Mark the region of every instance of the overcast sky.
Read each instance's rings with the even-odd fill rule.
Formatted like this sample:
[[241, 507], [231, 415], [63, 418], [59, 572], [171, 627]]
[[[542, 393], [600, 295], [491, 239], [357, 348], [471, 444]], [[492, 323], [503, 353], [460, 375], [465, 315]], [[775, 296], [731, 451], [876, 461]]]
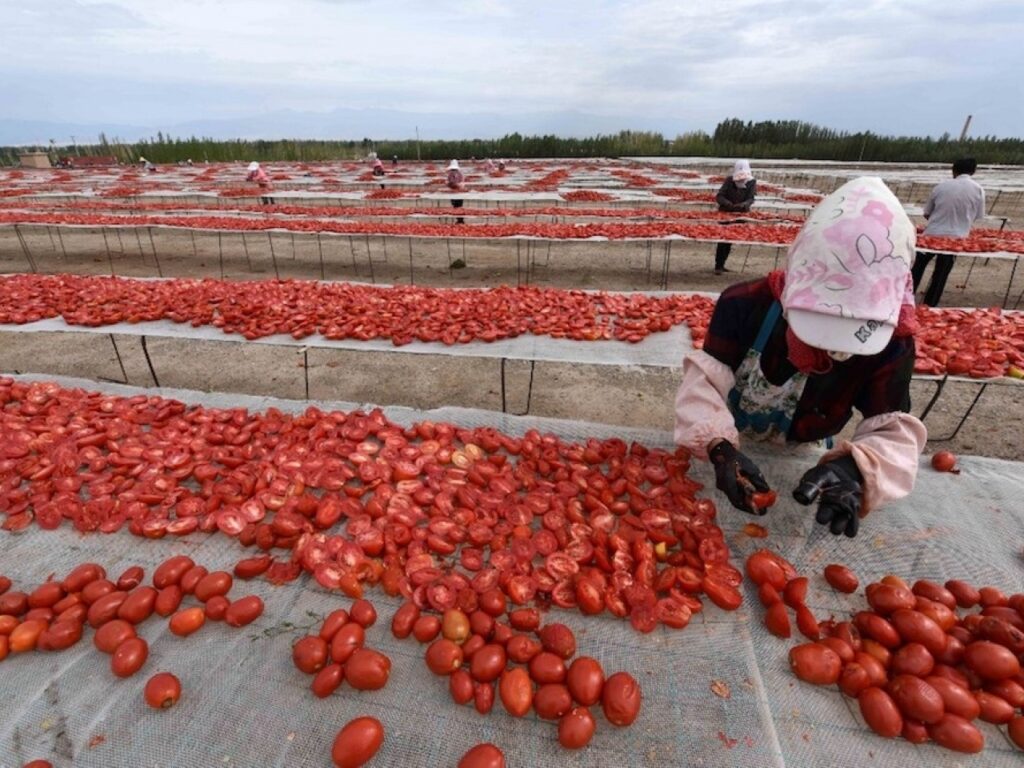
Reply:
[[767, 119], [798, 118], [841, 129], [920, 134], [958, 133], [967, 113], [974, 113], [973, 134], [1024, 135], [1024, 0], [645, 0], [610, 2], [603, 0], [9, 0], [0, 0], [1, 120], [168, 127], [188, 121], [234, 119], [276, 110], [325, 111], [340, 107], [437, 112], [495, 112], [507, 115], [512, 130], [518, 113], [572, 111], [612, 117], [626, 127], [657, 127], [670, 135], [699, 128], [710, 129], [722, 118]]

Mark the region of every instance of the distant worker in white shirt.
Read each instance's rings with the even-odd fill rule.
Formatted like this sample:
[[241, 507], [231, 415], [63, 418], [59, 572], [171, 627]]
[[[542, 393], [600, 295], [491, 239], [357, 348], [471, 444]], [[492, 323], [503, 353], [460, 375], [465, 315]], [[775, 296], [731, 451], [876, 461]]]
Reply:
[[[973, 158], [963, 158], [955, 161], [952, 167], [953, 178], [940, 183], [933, 189], [922, 213], [928, 221], [922, 235], [964, 238], [968, 236], [973, 222], [983, 217], [985, 213], [985, 196], [983, 188], [972, 179], [978, 165]], [[916, 293], [928, 263], [936, 257], [936, 265], [923, 301], [925, 305], [933, 307], [938, 305], [955, 261], [955, 255], [918, 251], [912, 269], [913, 286]]]

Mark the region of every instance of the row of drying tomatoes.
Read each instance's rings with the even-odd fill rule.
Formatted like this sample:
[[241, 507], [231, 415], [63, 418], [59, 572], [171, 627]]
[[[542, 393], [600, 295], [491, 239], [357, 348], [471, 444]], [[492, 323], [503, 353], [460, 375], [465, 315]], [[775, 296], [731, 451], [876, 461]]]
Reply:
[[389, 338], [396, 347], [415, 341], [451, 344], [512, 338], [526, 334], [578, 340], [611, 340], [638, 342], [650, 335], [686, 323], [696, 343], [702, 341], [713, 302], [709, 297], [678, 294], [667, 296], [575, 291], [532, 286], [453, 290], [414, 286], [379, 287], [367, 285], [308, 281], [232, 281], [175, 279], [155, 281], [108, 277], [24, 274], [0, 278], [0, 323], [22, 324], [60, 316], [69, 324], [96, 327], [114, 323], [170, 320], [198, 327], [212, 325], [250, 340], [283, 333], [298, 339], [318, 333], [331, 340]]
[[[1010, 739], [1024, 751], [1024, 594], [1007, 595], [991, 585], [977, 589], [964, 581], [950, 580], [944, 585], [922, 579], [911, 586], [893, 574], [867, 586], [864, 593], [870, 610], [857, 611], [850, 621], [818, 621], [807, 606], [808, 577], [800, 576], [789, 562], [770, 550], [761, 550], [748, 557], [746, 569], [766, 610], [764, 622], [771, 634], [788, 639], [792, 633], [787, 607], [795, 612], [797, 629], [809, 642], [791, 648], [788, 659], [795, 675], [806, 682], [821, 685], [837, 685], [845, 695], [856, 699], [866, 724], [879, 735], [890, 738], [900, 736], [916, 745], [931, 740], [948, 749], [969, 753], [982, 752], [986, 740], [974, 720], [1007, 726]], [[824, 569], [824, 580], [838, 592], [850, 594], [858, 590], [859, 578], [847, 567], [832, 563]], [[957, 615], [957, 608], [967, 609], [980, 606], [979, 612]]]
[[387, 420], [381, 412], [325, 413], [312, 408], [299, 415], [202, 408], [156, 397], [118, 397], [0, 378], [0, 509], [5, 530], [18, 531], [34, 522], [45, 529], [68, 524], [83, 532], [127, 530], [148, 538], [218, 530], [264, 552], [248, 559], [245, 568], [280, 583], [308, 571], [322, 585], [359, 598], [365, 584], [380, 584], [389, 595], [404, 595], [422, 609], [475, 611], [486, 593], [500, 590], [512, 605], [553, 604], [591, 614], [610, 612], [645, 633], [661, 625], [682, 629], [707, 598], [727, 611], [739, 607], [741, 574], [728, 563], [730, 554], [710, 500], [695, 498], [700, 485], [686, 476], [690, 457], [682, 447], [670, 452], [612, 439], [570, 443], [532, 430], [517, 438], [489, 428], [464, 429], [442, 423], [423, 422], [404, 428]]
[[262, 231], [276, 229], [299, 232], [314, 232], [361, 235], [385, 235], [407, 237], [445, 237], [488, 238], [530, 237], [560, 240], [575, 240], [592, 238], [621, 239], [657, 239], [676, 236], [705, 241], [723, 240], [783, 245], [791, 243], [797, 230], [790, 226], [759, 224], [735, 224], [725, 228], [715, 224], [689, 224], [673, 222], [587, 223], [576, 224], [523, 222], [508, 224], [488, 224], [396, 223], [365, 221], [343, 221], [319, 219], [256, 219], [221, 216], [121, 216], [115, 215], [17, 212], [2, 212], [0, 216], [0, 224], [32, 224], [94, 226], [171, 226], [202, 230], [245, 231]]
[[[456, 290], [409, 286], [384, 287], [296, 280], [239, 282], [179, 279], [154, 281], [110, 277], [23, 274], [0, 278], [0, 323], [22, 324], [59, 316], [72, 325], [95, 327], [116, 323], [170, 320], [198, 326], [213, 325], [251, 340], [279, 333], [301, 338], [318, 333], [329, 339], [358, 339], [389, 338], [397, 346], [416, 340], [449, 344], [512, 338], [528, 333], [583, 341], [615, 339], [634, 343], [685, 322], [696, 347], [702, 347], [715, 302], [709, 297], [681, 294], [666, 296], [575, 291], [534, 287]], [[918, 307], [915, 373], [993, 378], [1024, 373], [1024, 315], [993, 309], [961, 310]]]
[[[122, 202], [110, 202], [93, 200], [38, 201], [0, 203], [0, 209], [15, 210], [42, 209], [48, 211], [126, 211], [134, 213], [154, 211], [207, 211], [249, 213], [265, 216], [281, 215], [350, 218], [381, 217], [447, 217], [452, 215], [452, 210], [435, 207], [357, 206], [321, 206], [286, 204], [263, 205], [187, 204], [154, 201]], [[612, 208], [552, 206], [535, 207], [463, 208], [457, 212], [462, 217], [531, 218], [542, 216], [569, 218], [668, 219], [686, 219], [716, 221], [731, 221], [736, 219], [736, 214], [711, 210], [684, 210], [648, 207], [616, 207]], [[800, 222], [802, 218], [795, 215], [761, 211], [751, 211], [743, 214], [743, 218]]]
[[[782, 247], [792, 244], [799, 229], [789, 225], [741, 223], [724, 228], [715, 224], [687, 224], [676, 222], [581, 223], [577, 224], [522, 222], [511, 224], [435, 224], [344, 221], [317, 219], [254, 219], [219, 216], [118, 216], [114, 215], [19, 212], [0, 212], [0, 224], [35, 224], [89, 226], [165, 226], [232, 231], [258, 231], [282, 229], [287, 231], [384, 235], [406, 237], [440, 237], [489, 238], [530, 237], [557, 240], [573, 240], [594, 238], [619, 239], [655, 239], [678, 237], [694, 240], [757, 243]], [[1024, 241], [1001, 237], [996, 230], [978, 230], [963, 239], [920, 235], [916, 246], [921, 249], [967, 253], [1024, 252]]]

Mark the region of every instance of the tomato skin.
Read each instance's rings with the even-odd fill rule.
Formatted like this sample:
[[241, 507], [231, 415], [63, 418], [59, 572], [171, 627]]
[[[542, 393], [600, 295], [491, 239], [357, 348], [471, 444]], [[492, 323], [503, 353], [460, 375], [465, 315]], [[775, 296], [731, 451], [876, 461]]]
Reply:
[[442, 637], [434, 641], [428, 648], [425, 655], [425, 661], [430, 671], [439, 676], [445, 676], [450, 674], [460, 667], [463, 661], [463, 652], [461, 647], [452, 641]]
[[354, 601], [349, 610], [350, 619], [366, 629], [373, 625], [376, 621], [377, 617], [377, 613], [372, 603], [364, 599], [358, 599]]
[[121, 619], [115, 619], [104, 624], [97, 629], [93, 636], [94, 645], [102, 652], [112, 654], [122, 642], [137, 635], [134, 626], [130, 623]]
[[605, 682], [602, 692], [602, 706], [606, 719], [615, 726], [627, 726], [632, 724], [638, 716], [642, 702], [642, 696], [640, 686], [632, 676], [625, 672], [617, 672], [609, 677]]
[[571, 630], [563, 624], [553, 623], [544, 626], [538, 631], [538, 635], [545, 650], [554, 653], [564, 659], [568, 659], [575, 655], [576, 649], [576, 639]]
[[508, 658], [513, 662], [517, 663], [526, 664], [535, 656], [542, 651], [542, 647], [538, 641], [526, 635], [516, 634], [508, 640], [505, 646]]
[[148, 645], [144, 639], [136, 637], [132, 637], [123, 641], [115, 650], [111, 657], [111, 669], [116, 676], [124, 678], [134, 675], [145, 663], [148, 657]]
[[528, 666], [530, 676], [537, 684], [562, 683], [565, 679], [567, 673], [563, 659], [557, 655], [546, 651], [538, 654], [531, 659]]
[[85, 585], [81, 591], [81, 598], [87, 605], [91, 605], [100, 598], [115, 591], [116, 587], [113, 583], [103, 578], [99, 578], [91, 581]]
[[742, 603], [742, 594], [734, 587], [714, 581], [705, 577], [702, 581], [702, 588], [704, 592], [713, 603], [723, 610], [730, 611], [738, 609]]
[[222, 595], [215, 595], [206, 601], [204, 611], [206, 618], [212, 621], [220, 621], [224, 619], [231, 604], [229, 600]]
[[420, 610], [413, 602], [406, 602], [397, 609], [392, 619], [391, 628], [393, 636], [399, 639], [405, 639], [413, 632], [413, 628], [420, 616]]
[[458, 669], [449, 676], [449, 690], [453, 700], [460, 705], [464, 705], [473, 699], [474, 691], [474, 682], [469, 672], [464, 669]]
[[29, 608], [50, 608], [65, 596], [65, 590], [60, 582], [47, 582], [36, 588], [33, 592], [29, 594], [27, 599]]
[[973, 724], [953, 714], [945, 714], [937, 723], [928, 726], [928, 734], [937, 744], [951, 750], [967, 753], [977, 753], [982, 751], [984, 747], [984, 736]]
[[326, 665], [328, 657], [328, 643], [318, 636], [305, 636], [297, 641], [292, 648], [292, 656], [293, 662], [297, 669], [307, 674], [314, 674]]
[[384, 730], [380, 721], [372, 717], [363, 716], [355, 719], [346, 724], [338, 733], [332, 746], [331, 758], [337, 768], [359, 768], [369, 762], [379, 750], [385, 738]]
[[233, 570], [234, 576], [241, 579], [251, 579], [263, 574], [269, 569], [272, 563], [272, 557], [269, 555], [261, 555], [248, 558], [246, 558], [237, 562]]
[[460, 760], [456, 768], [506, 768], [505, 757], [499, 748], [489, 742], [472, 747]]
[[1011, 704], [1000, 697], [985, 691], [976, 691], [974, 696], [979, 705], [979, 716], [983, 721], [995, 724], [1007, 724], [1012, 720], [1015, 714], [1015, 709]]
[[987, 641], [977, 641], [967, 645], [964, 654], [964, 662], [969, 669], [986, 680], [998, 680], [1015, 677], [1021, 673], [1021, 667], [1018, 660], [1011, 651], [1003, 646]]
[[154, 612], [161, 617], [167, 617], [174, 613], [179, 607], [183, 599], [183, 594], [179, 585], [173, 584], [160, 590], [157, 595], [154, 605]]
[[943, 697], [925, 681], [911, 675], [904, 674], [895, 676], [887, 686], [887, 692], [897, 705], [904, 716], [926, 724], [936, 723], [943, 715], [945, 711]]
[[1016, 716], [1008, 725], [1007, 733], [1012, 742], [1019, 748], [1024, 750], [1024, 716]]
[[953, 595], [958, 605], [962, 608], [970, 608], [976, 605], [980, 602], [980, 594], [978, 590], [966, 582], [958, 580], [950, 580], [945, 583], [945, 588]]
[[52, 624], [40, 634], [37, 643], [37, 649], [55, 651], [64, 650], [71, 647], [79, 642], [83, 633], [83, 622], [69, 621], [59, 621]]
[[181, 637], [185, 637], [192, 634], [200, 629], [205, 622], [206, 618], [204, 609], [199, 607], [191, 607], [176, 612], [170, 619], [168, 627], [172, 633]]
[[499, 694], [503, 705], [507, 712], [514, 717], [523, 717], [528, 713], [532, 705], [534, 693], [530, 677], [523, 667], [515, 667], [504, 672], [501, 676], [499, 684]]
[[858, 700], [861, 713], [870, 728], [877, 734], [883, 737], [892, 738], [900, 734], [903, 729], [903, 719], [898, 707], [891, 697], [879, 687], [869, 687], [860, 693]]
[[520, 608], [509, 613], [509, 623], [514, 630], [521, 631], [535, 631], [540, 625], [540, 614], [536, 609], [530, 608]]
[[497, 589], [489, 589], [482, 593], [479, 598], [479, 606], [481, 610], [496, 618], [504, 614], [507, 607], [507, 601], [504, 593]]
[[390, 675], [391, 661], [387, 656], [375, 650], [364, 648], [357, 648], [345, 664], [345, 679], [355, 690], [378, 690], [386, 685]]
[[486, 644], [472, 654], [472, 658], [470, 662], [470, 673], [473, 679], [479, 682], [491, 682], [498, 679], [505, 668], [508, 660], [505, 647], [495, 644]]
[[430, 642], [436, 638], [441, 630], [441, 621], [437, 616], [431, 615], [422, 615], [414, 622], [412, 632], [415, 639], [421, 643], [425, 643]]
[[838, 564], [830, 564], [825, 567], [824, 572], [824, 576], [829, 585], [839, 592], [849, 594], [856, 592], [859, 585], [859, 581], [856, 575], [848, 567]]
[[763, 620], [766, 627], [773, 635], [782, 638], [789, 638], [792, 633], [789, 619], [786, 607], [782, 602], [777, 602], [769, 607], [766, 612]]
[[765, 550], [759, 550], [748, 557], [745, 565], [745, 569], [748, 576], [757, 586], [767, 583], [772, 585], [778, 591], [782, 591], [786, 585], [787, 577], [781, 565], [771, 556], [772, 554]]
[[185, 573], [195, 565], [191, 558], [182, 555], [172, 557], [166, 560], [157, 567], [153, 574], [153, 585], [158, 589], [162, 589], [173, 584], [178, 584]]
[[488, 714], [491, 710], [493, 706], [495, 695], [495, 687], [493, 683], [476, 683], [474, 687], [474, 708], [481, 714]]
[[216, 571], [207, 574], [197, 581], [194, 588], [194, 594], [197, 599], [204, 603], [213, 597], [226, 595], [230, 590], [233, 584], [233, 578], [230, 573], [223, 571]]
[[573, 698], [566, 686], [559, 684], [549, 684], [540, 686], [534, 695], [533, 702], [533, 708], [538, 717], [552, 720], [560, 718], [572, 708]]
[[106, 594], [101, 597], [90, 605], [87, 617], [89, 625], [96, 628], [116, 617], [120, 607], [127, 598], [129, 593], [117, 591]]
[[19, 624], [8, 637], [9, 647], [10, 652], [15, 653], [30, 651], [35, 649], [41, 635], [48, 627], [48, 623], [41, 620], [28, 620]]
[[129, 593], [117, 610], [117, 617], [133, 624], [138, 624], [147, 619], [153, 612], [158, 594], [155, 588], [147, 586], [142, 586]]
[[365, 640], [365, 632], [359, 624], [349, 623], [339, 629], [335, 634], [330, 643], [330, 657], [334, 662], [345, 664], [357, 648], [363, 647]]
[[315, 696], [319, 698], [325, 698], [334, 692], [344, 681], [344, 667], [340, 664], [336, 663], [332, 663], [325, 666], [316, 674], [312, 683], [311, 688]]
[[21, 768], [53, 768], [53, 765], [49, 761], [41, 759], [36, 759], [24, 764]]
[[156, 709], [166, 709], [177, 703], [181, 694], [181, 682], [173, 673], [162, 672], [154, 675], [147, 682], [144, 689], [144, 697], [147, 704]]
[[463, 644], [469, 636], [471, 631], [469, 617], [462, 611], [457, 608], [450, 608], [444, 612], [442, 619], [442, 626], [441, 633], [443, 637], [457, 644]]
[[592, 715], [587, 707], [576, 707], [566, 714], [559, 720], [558, 731], [558, 740], [562, 747], [569, 749], [578, 749], [587, 745], [591, 740], [596, 729], [596, 724]]
[[[81, 592], [87, 584], [98, 579], [104, 579], [106, 575], [105, 571], [102, 566], [95, 563], [84, 563], [77, 566], [69, 572], [63, 581], [62, 584], [67, 593]], [[0, 589], [0, 595], [7, 590]]]
[[605, 680], [604, 672], [600, 663], [595, 659], [588, 657], [577, 657], [570, 666], [567, 673], [566, 684], [571, 695], [578, 704], [588, 707], [600, 702]]
[[923, 645], [914, 642], [908, 643], [897, 650], [893, 655], [891, 663], [891, 670], [894, 675], [907, 674], [922, 678], [929, 676], [936, 665], [933, 657]]
[[131, 591], [140, 585], [144, 577], [145, 573], [144, 569], [139, 566], [131, 566], [124, 571], [118, 578], [116, 582], [116, 586], [118, 590], [127, 591]]
[[206, 577], [209, 573], [205, 567], [200, 565], [194, 565], [183, 573], [180, 578], [179, 584], [183, 593], [187, 595], [194, 594], [196, 588], [200, 581]]
[[820, 685], [830, 685], [837, 682], [842, 668], [842, 662], [839, 656], [833, 650], [826, 646], [818, 643], [807, 643], [790, 648], [789, 657], [790, 666], [796, 676], [805, 682]]
[[224, 616], [225, 623], [229, 626], [237, 628], [247, 625], [263, 614], [264, 604], [262, 599], [255, 595], [249, 595], [232, 602], [226, 609]]

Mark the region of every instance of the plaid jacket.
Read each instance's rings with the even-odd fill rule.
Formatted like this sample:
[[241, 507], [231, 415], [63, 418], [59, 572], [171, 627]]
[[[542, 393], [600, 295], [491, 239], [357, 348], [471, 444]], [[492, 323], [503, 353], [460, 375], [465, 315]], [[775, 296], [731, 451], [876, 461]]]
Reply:
[[[834, 362], [828, 374], [810, 374], [793, 418], [787, 439], [796, 442], [810, 442], [838, 434], [850, 419], [855, 408], [866, 418], [887, 413], [910, 410], [909, 388], [915, 360], [915, 345], [913, 337], [894, 337], [882, 352], [871, 356], [855, 356], [844, 362]], [[753, 345], [763, 320], [774, 300], [767, 278], [731, 286], [722, 293], [715, 307], [703, 348], [705, 352], [736, 371]], [[787, 322], [780, 317], [761, 357], [762, 371], [770, 383], [780, 385], [797, 373], [788, 359], [786, 338]]]

